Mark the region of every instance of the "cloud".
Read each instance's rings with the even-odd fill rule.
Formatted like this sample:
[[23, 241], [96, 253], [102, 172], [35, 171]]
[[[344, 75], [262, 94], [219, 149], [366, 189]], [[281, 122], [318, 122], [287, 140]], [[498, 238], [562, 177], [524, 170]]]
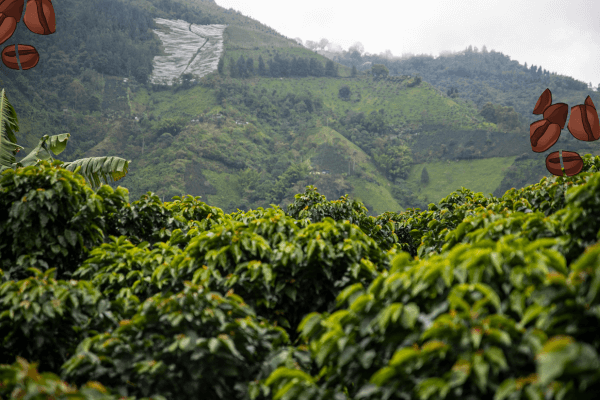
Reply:
[[550, 2], [541, 0], [470, 0], [466, 1], [448, 0], [437, 0], [406, 2], [373, 1], [365, 3], [350, 3], [340, 0], [304, 0], [300, 2], [283, 2], [279, 0], [216, 0], [217, 4], [227, 8], [231, 7], [274, 28], [286, 36], [316, 41], [326, 38], [346, 49], [358, 41], [364, 44], [366, 52], [379, 54], [388, 49], [396, 56], [406, 53], [438, 55], [442, 51], [460, 51], [471, 45], [501, 52], [523, 64], [534, 65], [587, 82], [592, 81], [596, 87], [600, 82], [600, 0], [576, 0]]

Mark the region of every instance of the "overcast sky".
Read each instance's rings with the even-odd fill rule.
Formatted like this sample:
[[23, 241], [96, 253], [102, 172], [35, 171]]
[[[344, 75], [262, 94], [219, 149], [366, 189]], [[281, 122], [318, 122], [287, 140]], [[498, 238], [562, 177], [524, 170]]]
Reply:
[[600, 81], [600, 0], [418, 0], [411, 4], [407, 2], [370, 0], [353, 3], [346, 0], [303, 0], [299, 1], [267, 0], [216, 0], [217, 5], [227, 8], [232, 8], [273, 28], [287, 37], [317, 41], [324, 37], [346, 49], [356, 42], [362, 42], [366, 52], [377, 54], [390, 50], [396, 57], [405, 53], [439, 55], [440, 51], [460, 51], [471, 45], [481, 50], [483, 44], [490, 50], [501, 52], [522, 64], [536, 65], [553, 72], [570, 76], [587, 83], [591, 82], [596, 89]]

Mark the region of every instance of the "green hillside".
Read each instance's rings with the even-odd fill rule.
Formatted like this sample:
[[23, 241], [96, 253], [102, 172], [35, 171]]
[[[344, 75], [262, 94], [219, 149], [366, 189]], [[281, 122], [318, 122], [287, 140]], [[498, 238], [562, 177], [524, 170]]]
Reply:
[[[88, 4], [65, 0], [56, 5], [57, 22], [62, 28], [48, 38], [19, 30], [11, 40], [36, 45], [42, 58], [39, 68], [20, 72], [4, 69], [0, 78], [20, 119], [19, 143], [29, 151], [42, 134], [71, 133], [71, 141], [60, 158], [66, 161], [92, 156], [111, 155], [132, 160], [130, 172], [119, 184], [128, 187], [134, 199], [150, 190], [166, 200], [176, 195], [195, 194], [227, 212], [277, 204], [284, 208], [305, 185], [315, 185], [331, 200], [347, 194], [364, 202], [372, 215], [414, 207], [424, 208], [460, 187], [498, 195], [513, 187], [522, 187], [550, 174], [544, 168], [545, 154], [533, 154], [530, 149], [527, 123], [513, 111], [496, 103], [485, 110], [463, 95], [451, 96], [427, 80], [427, 69], [392, 79], [377, 79], [363, 71], [352, 77], [351, 64], [341, 65], [299, 45], [259, 22], [209, 1], [103, 0]], [[225, 24], [221, 69], [199, 79], [185, 75], [173, 87], [149, 83], [154, 57], [165, 54], [163, 43], [153, 31], [158, 28], [153, 19], [182, 20], [198, 25]], [[591, 145], [569, 142], [570, 149], [598, 155]], [[423, 167], [427, 167], [431, 180], [426, 186], [419, 178]], [[557, 90], [557, 98], [575, 98], [574, 93]], [[517, 89], [502, 92], [504, 97], [521, 96]], [[527, 106], [532, 108], [538, 98], [531, 98]], [[114, 43], [109, 54], [105, 49], [107, 43]]]

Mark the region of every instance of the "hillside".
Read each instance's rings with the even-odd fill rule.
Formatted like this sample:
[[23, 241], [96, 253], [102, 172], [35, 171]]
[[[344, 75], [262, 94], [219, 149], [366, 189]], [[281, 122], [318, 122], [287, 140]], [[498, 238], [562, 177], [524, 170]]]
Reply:
[[[365, 203], [371, 215], [414, 207], [423, 208], [462, 186], [478, 192], [500, 194], [512, 187], [522, 187], [548, 175], [543, 161], [546, 154], [532, 154], [523, 118], [514, 119], [514, 112], [504, 113], [519, 123], [491, 122], [471, 100], [450, 95], [428, 80], [427, 70], [415, 70], [395, 80], [378, 80], [366, 74], [351, 75], [351, 65], [342, 65], [301, 46], [259, 22], [209, 1], [103, 0], [88, 4], [65, 0], [55, 6], [59, 28], [54, 35], [43, 37], [21, 29], [9, 40], [13, 43], [28, 43], [38, 47], [41, 58], [39, 68], [21, 72], [4, 69], [0, 79], [16, 109], [22, 129], [17, 139], [29, 151], [42, 134], [72, 133], [71, 141], [60, 157], [66, 161], [89, 156], [112, 155], [132, 160], [129, 175], [118, 183], [129, 189], [133, 199], [150, 190], [167, 200], [176, 195], [191, 194], [227, 212], [277, 204], [286, 207], [305, 185], [315, 185], [331, 200], [347, 193]], [[569, 96], [571, 106], [583, 102], [573, 92], [557, 90], [556, 101]], [[195, 39], [179, 43], [175, 31], [180, 35], [193, 35]], [[430, 183], [420, 182], [424, 167], [429, 172]], [[542, 89], [525, 104], [532, 109]], [[505, 92], [506, 99], [521, 95], [515, 90]], [[585, 153], [596, 154], [591, 147], [578, 144]], [[579, 150], [573, 142], [568, 149]]]

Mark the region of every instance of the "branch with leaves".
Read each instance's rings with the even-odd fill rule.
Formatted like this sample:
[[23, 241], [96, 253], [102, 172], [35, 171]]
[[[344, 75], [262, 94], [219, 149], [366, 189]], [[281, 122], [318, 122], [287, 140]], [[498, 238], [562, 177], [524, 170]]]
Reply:
[[[0, 93], [0, 173], [9, 168], [14, 169], [34, 165], [43, 160], [55, 161], [51, 154], [59, 155], [66, 147], [70, 134], [66, 133], [51, 136], [45, 135], [41, 138], [38, 144], [29, 154], [19, 161], [15, 157], [18, 152], [24, 148], [17, 144], [15, 133], [19, 131], [18, 119], [15, 109], [10, 103], [4, 89]], [[118, 181], [128, 173], [130, 160], [112, 156], [84, 158], [70, 162], [63, 162], [61, 167], [76, 173], [80, 173], [94, 190], [102, 185], [101, 179], [106, 183]]]

